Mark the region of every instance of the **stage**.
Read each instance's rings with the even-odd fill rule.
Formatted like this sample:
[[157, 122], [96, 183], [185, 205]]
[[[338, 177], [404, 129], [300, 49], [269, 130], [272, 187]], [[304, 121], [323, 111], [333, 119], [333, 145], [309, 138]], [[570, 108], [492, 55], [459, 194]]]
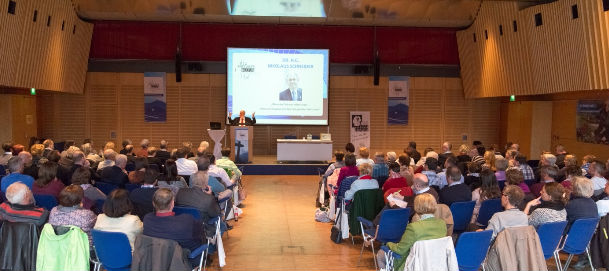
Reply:
[[277, 155], [254, 155], [251, 163], [245, 164], [236, 164], [242, 171], [243, 175], [319, 175], [320, 172], [324, 173], [331, 161], [325, 162], [321, 161], [289, 162], [277, 162]]

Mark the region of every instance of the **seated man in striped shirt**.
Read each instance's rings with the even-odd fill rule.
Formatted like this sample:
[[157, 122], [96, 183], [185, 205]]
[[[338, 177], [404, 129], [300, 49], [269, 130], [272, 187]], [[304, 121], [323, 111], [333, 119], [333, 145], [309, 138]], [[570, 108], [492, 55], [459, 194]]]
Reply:
[[45, 224], [48, 218], [49, 212], [43, 208], [35, 206], [32, 192], [26, 185], [20, 182], [15, 182], [8, 187], [6, 193], [7, 202], [0, 204], [0, 221], [33, 223], [39, 227]]

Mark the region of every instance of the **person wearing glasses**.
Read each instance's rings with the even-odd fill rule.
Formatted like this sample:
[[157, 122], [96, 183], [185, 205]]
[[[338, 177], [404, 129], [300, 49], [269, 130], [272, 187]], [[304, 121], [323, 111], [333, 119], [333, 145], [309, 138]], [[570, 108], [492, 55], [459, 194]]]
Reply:
[[[524, 193], [520, 187], [513, 185], [507, 185], [504, 189], [501, 198], [501, 203], [504, 208], [504, 211], [495, 213], [489, 221], [486, 230], [493, 230], [493, 240], [497, 235], [497, 234], [506, 228], [509, 227], [528, 226], [528, 216], [518, 208], [524, 198]], [[477, 230], [482, 232], [482, 229]]]

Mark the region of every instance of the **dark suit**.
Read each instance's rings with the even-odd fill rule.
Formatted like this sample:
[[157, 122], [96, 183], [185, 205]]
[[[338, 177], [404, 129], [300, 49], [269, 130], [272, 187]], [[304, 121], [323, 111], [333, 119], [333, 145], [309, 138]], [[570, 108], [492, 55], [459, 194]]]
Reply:
[[158, 150], [156, 154], [156, 158], [158, 158], [161, 162], [164, 166], [164, 164], [166, 161], [166, 160], [170, 159], [170, 153], [168, 151], [164, 150]]
[[153, 165], [157, 165], [159, 172], [164, 172], [163, 168], [163, 164], [159, 158], [155, 157], [147, 157], [148, 163], [150, 165], [155, 164]]
[[202, 227], [200, 222], [194, 219], [192, 216], [185, 214], [174, 216], [163, 216], [165, 217], [158, 216], [154, 213], [149, 213], [142, 219], [144, 223], [143, 234], [147, 236], [166, 239], [169, 239], [177, 241], [181, 247], [192, 251], [200, 246], [203, 243], [201, 231]]
[[137, 188], [130, 193], [129, 197], [132, 202], [134, 206], [134, 214], [138, 216], [143, 220], [144, 216], [149, 213], [154, 212], [154, 208], [152, 202], [153, 196], [157, 189], [158, 188]]
[[439, 154], [438, 162], [438, 166], [440, 166], [440, 168], [444, 168], [444, 164], [448, 157], [454, 157], [454, 154], [450, 153], [441, 153], [443, 154]]
[[[206, 193], [200, 188], [182, 188], [177, 193], [175, 201], [175, 205], [187, 206], [195, 208], [200, 212], [203, 222], [207, 222], [209, 218], [215, 217], [221, 214], [219, 206], [214, 196]], [[206, 224], [206, 233], [209, 238], [214, 232], [215, 226]]]
[[82, 165], [73, 164], [72, 167], [68, 168], [63, 166], [58, 166], [57, 174], [57, 178], [61, 180], [64, 184], [65, 186], [69, 186], [71, 183], [71, 178], [73, 174], [78, 168], [82, 167]]
[[[254, 118], [244, 117], [244, 125], [247, 126], [251, 126], [257, 123], [255, 117]], [[237, 117], [232, 120], [229, 118], [228, 117], [229, 124], [233, 126], [237, 126], [240, 125], [240, 117]]]
[[279, 100], [282, 101], [294, 101], [292, 100], [298, 101], [302, 101], [302, 89], [300, 88], [299, 87], [296, 91], [296, 95], [297, 95], [296, 99], [292, 99], [295, 97], [293, 97], [291, 92], [290, 89], [287, 89], [281, 92], [279, 96]]
[[106, 182], [109, 183], [114, 184], [122, 188], [128, 181], [128, 176], [124, 173], [120, 167], [116, 166], [112, 166], [108, 167], [104, 167], [101, 171], [100, 178], [102, 182]]
[[470, 188], [465, 184], [456, 184], [452, 186], [447, 186], [440, 190], [439, 194], [440, 202], [449, 206], [454, 202], [458, 202], [471, 201], [472, 199], [472, 194]]

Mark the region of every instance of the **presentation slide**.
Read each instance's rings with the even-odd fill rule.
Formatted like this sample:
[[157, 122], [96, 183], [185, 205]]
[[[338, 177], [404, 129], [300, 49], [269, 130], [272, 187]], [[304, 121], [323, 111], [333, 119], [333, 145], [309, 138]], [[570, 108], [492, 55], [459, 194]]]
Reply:
[[232, 113], [233, 118], [238, 117], [240, 110], [245, 110], [247, 118], [255, 111], [256, 124], [309, 125], [328, 125], [328, 85], [329, 53], [327, 49], [264, 49], [228, 48], [227, 57], [227, 111]]

